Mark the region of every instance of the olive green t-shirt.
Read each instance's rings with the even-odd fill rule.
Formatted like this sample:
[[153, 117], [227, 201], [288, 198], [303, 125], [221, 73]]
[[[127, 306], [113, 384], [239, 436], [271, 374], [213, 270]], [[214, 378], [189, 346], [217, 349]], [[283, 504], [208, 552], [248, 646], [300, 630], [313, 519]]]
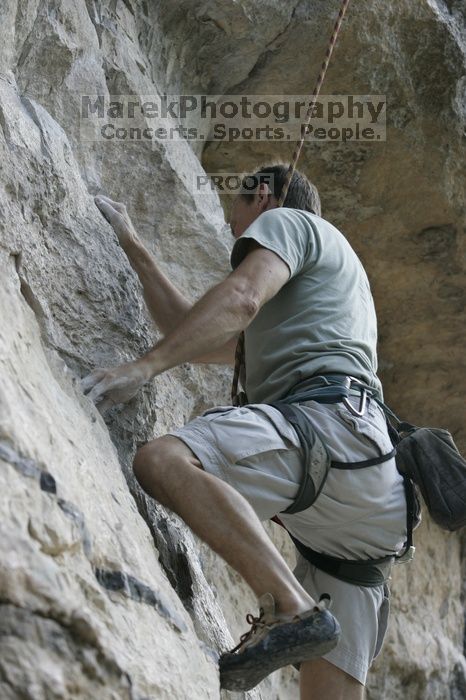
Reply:
[[233, 270], [239, 265], [246, 252], [245, 240], [251, 238], [277, 254], [289, 267], [291, 276], [277, 294], [264, 305], [245, 331], [245, 354], [246, 374], [245, 389], [249, 403], [264, 403], [283, 398], [293, 389], [293, 394], [306, 390], [306, 380], [321, 374], [343, 373], [359, 378], [377, 389], [382, 397], [382, 389], [377, 374], [377, 321], [372, 295], [366, 273], [358, 257], [342, 233], [328, 221], [307, 211], [282, 207], [264, 211], [233, 244], [230, 261]]

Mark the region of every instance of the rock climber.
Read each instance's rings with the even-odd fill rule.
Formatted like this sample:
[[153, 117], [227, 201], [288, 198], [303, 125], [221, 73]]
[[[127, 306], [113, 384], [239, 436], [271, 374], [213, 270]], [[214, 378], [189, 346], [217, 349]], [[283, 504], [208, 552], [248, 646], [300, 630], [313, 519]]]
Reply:
[[[387, 630], [390, 591], [387, 583], [370, 586], [356, 585], [324, 572], [296, 551], [297, 564], [292, 571], [267, 534], [261, 522], [278, 515], [289, 532], [308, 547], [334, 557], [346, 559], [375, 559], [399, 552], [406, 540], [406, 506], [402, 479], [392, 458], [369, 469], [331, 470], [316, 501], [305, 511], [286, 515], [282, 513], [294, 501], [302, 479], [304, 454], [295, 429], [270, 402], [311, 387], [313, 378], [337, 373], [361, 379], [381, 397], [383, 391], [377, 375], [377, 328], [373, 299], [364, 267], [343, 234], [322, 216], [318, 190], [300, 171], [294, 172], [283, 207], [277, 206], [288, 168], [281, 164], [261, 167], [243, 181], [250, 183], [233, 199], [230, 222], [234, 242], [230, 259], [232, 272], [192, 305], [168, 279], [139, 238], [124, 205], [99, 194], [94, 200], [113, 230], [142, 284], [146, 304], [163, 337], [145, 356], [116, 367], [97, 369], [81, 381], [83, 389], [102, 411], [113, 405], [129, 401], [145, 383], [167, 370], [185, 362], [234, 365], [238, 335], [245, 330], [247, 405], [216, 407], [142, 446], [134, 456], [134, 473], [144, 492], [177, 514], [205, 542], [244, 578], [258, 598], [260, 616], [247, 615], [251, 628], [225, 657], [219, 673], [222, 688], [247, 691], [276, 669], [291, 664], [300, 669], [300, 700], [361, 700], [369, 668], [380, 651]], [[384, 416], [376, 402], [369, 397], [362, 412], [356, 396], [351, 398], [355, 411], [345, 403], [304, 402], [299, 405], [324, 439], [332, 459], [340, 463], [365, 461], [392, 448]], [[319, 603], [322, 592], [331, 596], [331, 612]]]

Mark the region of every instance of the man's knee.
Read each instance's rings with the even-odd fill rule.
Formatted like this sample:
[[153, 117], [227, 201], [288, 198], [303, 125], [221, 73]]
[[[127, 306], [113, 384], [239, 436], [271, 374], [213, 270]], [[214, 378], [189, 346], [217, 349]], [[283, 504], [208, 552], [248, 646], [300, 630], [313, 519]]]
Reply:
[[174, 477], [177, 465], [189, 464], [202, 468], [201, 464], [189, 447], [178, 438], [170, 435], [164, 435], [149, 442], [138, 449], [133, 461], [133, 471], [137, 480], [142, 486], [149, 473], [152, 481], [158, 481], [162, 483], [170, 477]]
[[138, 482], [142, 485], [150, 472], [152, 479], [156, 478], [157, 476], [161, 477], [162, 466], [164, 462], [162, 458], [162, 445], [158, 442], [162, 439], [158, 438], [147, 443], [138, 449], [133, 460], [133, 472]]

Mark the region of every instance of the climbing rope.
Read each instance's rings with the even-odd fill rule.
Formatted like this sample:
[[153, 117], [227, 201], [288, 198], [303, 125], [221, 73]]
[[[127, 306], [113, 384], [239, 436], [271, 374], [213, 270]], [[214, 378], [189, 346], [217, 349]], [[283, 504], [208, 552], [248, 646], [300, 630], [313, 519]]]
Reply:
[[[312, 94], [305, 121], [301, 128], [301, 137], [297, 142], [279, 199], [277, 207], [283, 206], [295, 168], [301, 152], [308, 126], [311, 120], [313, 111], [318, 98], [341, 26], [346, 11], [349, 4], [350, 0], [342, 0], [342, 2], [326, 52], [325, 58], [322, 64], [321, 69]], [[245, 387], [245, 355], [244, 351], [245, 335], [243, 330], [239, 336], [235, 352], [235, 364], [231, 392], [232, 405], [237, 406], [244, 406], [247, 402], [247, 397], [244, 391], [238, 392], [238, 383], [241, 374], [241, 383]]]
[[347, 8], [350, 0], [343, 0], [326, 53], [317, 81], [311, 96], [311, 101], [306, 116], [305, 124], [302, 126], [301, 137], [296, 144], [295, 150], [291, 161], [277, 206], [280, 207], [284, 204], [293, 173], [300, 155], [308, 126], [311, 120], [312, 114], [323, 83], [330, 60], [342, 23]]

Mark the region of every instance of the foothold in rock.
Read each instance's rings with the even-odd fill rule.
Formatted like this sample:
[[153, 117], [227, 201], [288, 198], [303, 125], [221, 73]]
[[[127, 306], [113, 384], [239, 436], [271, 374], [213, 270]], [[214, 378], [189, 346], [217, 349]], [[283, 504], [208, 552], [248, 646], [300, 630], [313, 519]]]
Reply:
[[55, 494], [57, 493], [56, 482], [53, 476], [49, 472], [42, 471], [40, 477], [40, 486], [42, 490], [49, 493]]

